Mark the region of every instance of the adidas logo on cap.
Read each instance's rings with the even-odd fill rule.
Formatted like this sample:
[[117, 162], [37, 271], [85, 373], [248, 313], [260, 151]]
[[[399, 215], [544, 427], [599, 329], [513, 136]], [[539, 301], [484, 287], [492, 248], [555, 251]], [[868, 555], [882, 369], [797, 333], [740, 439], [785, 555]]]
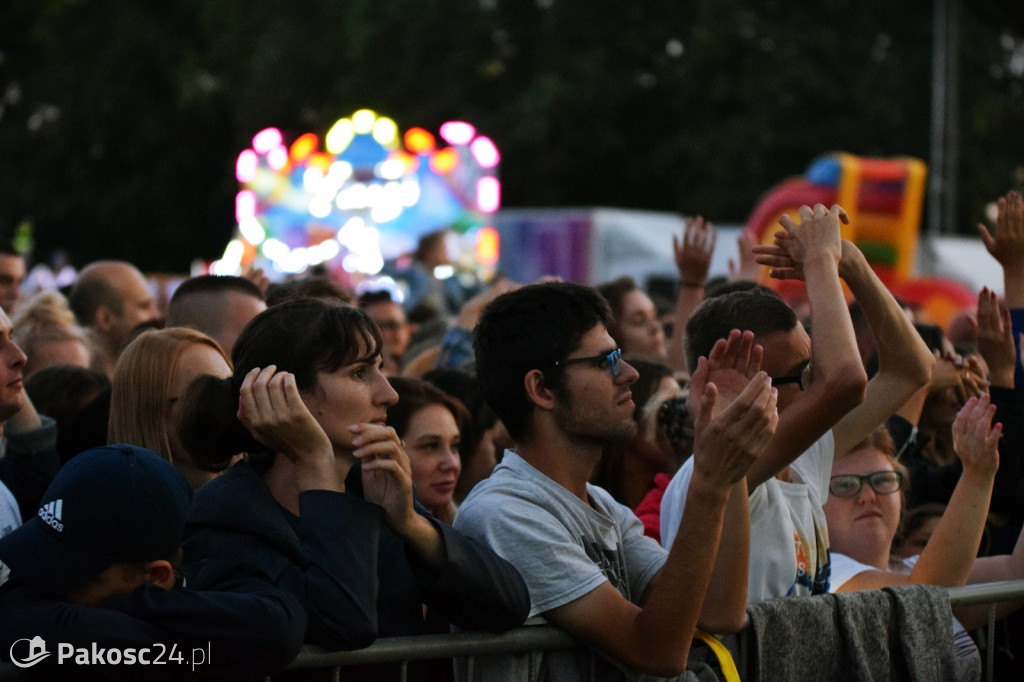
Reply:
[[63, 499], [58, 499], [41, 506], [38, 512], [38, 516], [47, 524], [57, 531], [62, 532], [64, 528], [62, 521], [62, 513]]

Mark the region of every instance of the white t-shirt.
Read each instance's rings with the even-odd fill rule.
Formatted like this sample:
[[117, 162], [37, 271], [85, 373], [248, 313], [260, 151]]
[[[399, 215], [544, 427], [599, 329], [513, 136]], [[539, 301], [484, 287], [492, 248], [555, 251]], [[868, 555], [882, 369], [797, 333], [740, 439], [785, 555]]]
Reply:
[[[790, 465], [791, 481], [785, 482], [772, 478], [758, 486], [750, 496], [750, 564], [748, 576], [748, 606], [777, 597], [820, 594], [828, 592], [830, 568], [827, 526], [822, 506], [827, 496], [834, 452], [833, 434], [830, 430]], [[669, 549], [678, 531], [693, 469], [692, 456], [674, 476], [663, 497], [661, 509], [661, 533], [663, 546]]]
[[[956, 663], [956, 679], [962, 682], [977, 682], [981, 681], [982, 667], [980, 653], [975, 643], [961, 623], [954, 616], [953, 621], [953, 638], [954, 656]], [[876, 567], [861, 563], [846, 555], [832, 552], [832, 581], [830, 587], [830, 592], [837, 592], [839, 588], [855, 576], [866, 571], [879, 571]], [[906, 574], [911, 572], [919, 557], [914, 556], [904, 559], [901, 563], [890, 564], [889, 571]]]

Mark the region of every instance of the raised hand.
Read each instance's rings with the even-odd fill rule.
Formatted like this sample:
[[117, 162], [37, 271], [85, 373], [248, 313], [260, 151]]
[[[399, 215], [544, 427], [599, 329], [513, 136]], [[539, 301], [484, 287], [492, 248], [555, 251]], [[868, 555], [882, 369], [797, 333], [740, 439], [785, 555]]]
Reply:
[[[762, 346], [753, 344], [754, 336], [753, 332], [733, 329], [727, 339], [718, 339], [707, 358], [702, 357], [698, 361], [698, 366], [691, 378], [689, 395], [699, 401], [704, 392], [705, 385], [712, 382], [715, 386], [718, 394], [715, 407], [720, 410], [725, 409], [747, 386], [760, 369], [763, 353]], [[699, 403], [694, 403], [692, 407], [699, 407]]]
[[251, 268], [242, 276], [256, 285], [265, 296], [270, 284], [270, 280], [267, 276], [262, 268]]
[[728, 264], [728, 280], [733, 281], [750, 281], [759, 282], [762, 274], [761, 265], [757, 262], [754, 250], [755, 240], [747, 230], [743, 230], [737, 238], [737, 246], [738, 256], [736, 260], [730, 258]]
[[1016, 353], [1009, 309], [1001, 308], [996, 294], [986, 287], [979, 291], [976, 334], [978, 351], [988, 367], [989, 378], [993, 384], [1001, 387], [1012, 388], [1014, 383], [1014, 376], [1016, 361]]
[[673, 249], [675, 262], [679, 273], [680, 281], [684, 286], [702, 286], [706, 281], [717, 238], [717, 234], [712, 224], [704, 221], [702, 216], [686, 219], [682, 241], [673, 234]]
[[774, 245], [756, 245], [752, 248], [757, 264], [770, 266], [769, 275], [777, 279], [803, 279], [803, 265], [808, 258], [827, 255], [838, 263], [842, 257], [843, 247], [839, 225], [848, 223], [849, 219], [844, 209], [835, 204], [828, 210], [820, 203], [813, 207], [803, 206], [798, 210], [801, 221], [798, 225], [787, 215], [783, 215], [779, 222], [784, 229], [775, 233]]
[[1024, 267], [1024, 200], [1019, 193], [1012, 191], [997, 200], [996, 234], [993, 236], [985, 225], [979, 223], [977, 227], [980, 236], [987, 250], [1004, 268], [1013, 267]]
[[971, 469], [992, 477], [998, 468], [999, 462], [998, 444], [1002, 431], [1002, 425], [997, 423], [993, 428], [991, 421], [997, 408], [991, 404], [988, 394], [984, 394], [979, 397], [971, 397], [959, 411], [952, 427], [954, 448], [966, 471]]
[[774, 434], [778, 423], [777, 394], [765, 372], [758, 372], [739, 395], [725, 409], [717, 410], [718, 389], [711, 383], [705, 385], [700, 400], [699, 412], [695, 419], [694, 456], [694, 476], [702, 475], [711, 485], [726, 489], [745, 477], [750, 467], [763, 452]]

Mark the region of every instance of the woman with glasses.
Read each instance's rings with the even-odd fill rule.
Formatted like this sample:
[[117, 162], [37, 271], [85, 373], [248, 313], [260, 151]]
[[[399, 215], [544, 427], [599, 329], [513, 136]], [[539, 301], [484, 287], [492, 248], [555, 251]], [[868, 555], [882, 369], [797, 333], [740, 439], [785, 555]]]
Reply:
[[[1002, 425], [990, 426], [995, 410], [987, 395], [969, 399], [953, 421], [953, 440], [964, 470], [946, 511], [921, 555], [890, 562], [890, 550], [899, 525], [907, 476], [905, 467], [895, 459], [892, 439], [883, 427], [834, 462], [827, 501], [824, 506], [831, 546], [831, 592], [844, 592], [913, 583], [951, 586], [1024, 577], [1024, 540], [1019, 540], [1012, 555], [976, 558], [987, 515], [994, 477], [998, 466], [998, 443]], [[985, 623], [984, 609], [954, 610], [961, 624], [954, 623], [959, 679], [970, 679], [971, 670], [980, 670], [980, 658], [964, 627], [974, 627]], [[1003, 615], [1014, 607], [1002, 606]]]

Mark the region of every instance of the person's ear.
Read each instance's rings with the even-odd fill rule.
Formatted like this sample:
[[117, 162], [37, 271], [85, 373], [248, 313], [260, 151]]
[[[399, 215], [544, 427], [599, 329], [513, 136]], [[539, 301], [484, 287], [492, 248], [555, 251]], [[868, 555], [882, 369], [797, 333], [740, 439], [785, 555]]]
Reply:
[[164, 589], [171, 590], [175, 585], [175, 577], [174, 570], [170, 562], [166, 560], [156, 560], [145, 564], [146, 575], [145, 576], [145, 582], [151, 583]]
[[524, 378], [524, 386], [527, 400], [531, 403], [542, 409], [553, 409], [555, 400], [554, 394], [546, 384], [544, 374], [540, 370], [534, 369], [528, 372]]
[[94, 326], [101, 331], [107, 331], [112, 327], [116, 319], [116, 317], [111, 309], [104, 305], [100, 305], [94, 313]]

